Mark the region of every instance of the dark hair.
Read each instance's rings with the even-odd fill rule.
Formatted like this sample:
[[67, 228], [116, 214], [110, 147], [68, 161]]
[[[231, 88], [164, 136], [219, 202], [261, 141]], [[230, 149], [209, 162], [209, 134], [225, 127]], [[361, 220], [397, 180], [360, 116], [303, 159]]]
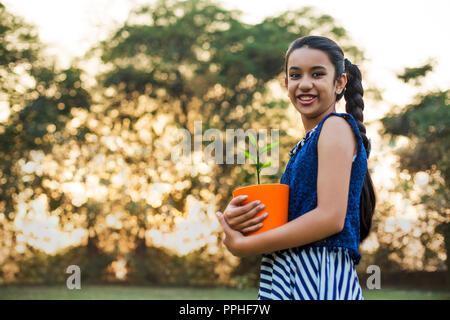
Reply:
[[[336, 102], [344, 96], [346, 101], [346, 112], [352, 115], [356, 121], [363, 141], [367, 156], [369, 158], [371, 149], [371, 145], [366, 135], [366, 129], [363, 123], [363, 112], [364, 108], [363, 93], [363, 89], [361, 79], [361, 73], [358, 67], [345, 58], [342, 49], [332, 40], [328, 38], [320, 36], [307, 36], [294, 40], [290, 45], [285, 56], [285, 74], [287, 80], [287, 64], [290, 54], [296, 49], [306, 46], [310, 48], [320, 50], [326, 53], [335, 68], [335, 82], [339, 79], [344, 71], [347, 75], [347, 83], [344, 91], [336, 96]], [[362, 190], [360, 200], [360, 243], [369, 235], [376, 203], [376, 198], [374, 188], [369, 171], [367, 171]]]

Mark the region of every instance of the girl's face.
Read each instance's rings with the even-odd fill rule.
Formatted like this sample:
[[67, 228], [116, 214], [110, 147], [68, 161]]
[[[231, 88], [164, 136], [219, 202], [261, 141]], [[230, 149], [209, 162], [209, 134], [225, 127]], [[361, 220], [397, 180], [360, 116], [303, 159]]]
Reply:
[[[347, 78], [344, 72], [338, 81], [334, 81], [335, 69], [328, 57], [325, 53], [320, 50], [303, 47], [291, 52], [287, 65], [287, 79], [285, 79], [285, 84], [288, 91], [288, 95], [292, 103], [302, 116], [311, 119], [319, 117], [324, 113], [335, 111], [336, 94], [341, 92], [345, 86]], [[310, 101], [301, 101], [312, 98]]]

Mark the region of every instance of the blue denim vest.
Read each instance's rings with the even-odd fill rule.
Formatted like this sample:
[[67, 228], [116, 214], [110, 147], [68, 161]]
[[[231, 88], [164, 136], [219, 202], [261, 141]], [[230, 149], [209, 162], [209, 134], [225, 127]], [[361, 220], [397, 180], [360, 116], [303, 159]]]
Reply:
[[347, 211], [343, 230], [340, 232], [325, 239], [300, 247], [301, 248], [312, 246], [323, 246], [331, 248], [344, 247], [348, 249], [351, 256], [357, 265], [362, 257], [359, 253], [360, 235], [360, 224], [359, 207], [361, 194], [365, 176], [367, 171], [367, 158], [366, 153], [357, 123], [351, 114], [332, 112], [324, 117], [315, 128], [308, 132], [304, 138], [292, 149], [290, 153], [291, 157], [281, 178], [280, 183], [289, 185], [290, 188], [289, 193], [288, 222], [316, 208], [317, 204], [318, 149], [317, 148], [318, 140], [324, 121], [329, 117], [333, 115], [339, 116], [347, 120], [351, 126], [357, 138], [358, 149], [356, 157], [352, 164]]

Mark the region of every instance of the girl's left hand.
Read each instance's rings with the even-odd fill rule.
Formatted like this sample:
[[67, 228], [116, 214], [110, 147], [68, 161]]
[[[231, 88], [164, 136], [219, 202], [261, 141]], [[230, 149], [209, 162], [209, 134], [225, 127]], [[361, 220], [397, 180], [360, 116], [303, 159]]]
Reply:
[[242, 257], [246, 255], [245, 251], [245, 247], [246, 237], [240, 232], [233, 229], [229, 226], [221, 212], [216, 212], [216, 215], [224, 231], [225, 235], [223, 242], [224, 244], [231, 253], [236, 256]]

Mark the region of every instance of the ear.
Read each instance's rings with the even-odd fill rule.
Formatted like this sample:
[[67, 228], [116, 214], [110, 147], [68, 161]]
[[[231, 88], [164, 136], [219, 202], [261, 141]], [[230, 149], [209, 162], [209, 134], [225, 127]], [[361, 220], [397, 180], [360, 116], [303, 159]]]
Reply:
[[347, 75], [344, 71], [344, 74], [343, 72], [338, 80], [337, 79], [336, 93], [339, 94], [342, 92], [345, 87], [347, 83]]
[[286, 90], [288, 87], [288, 81], [286, 76], [285, 78], [285, 84]]

